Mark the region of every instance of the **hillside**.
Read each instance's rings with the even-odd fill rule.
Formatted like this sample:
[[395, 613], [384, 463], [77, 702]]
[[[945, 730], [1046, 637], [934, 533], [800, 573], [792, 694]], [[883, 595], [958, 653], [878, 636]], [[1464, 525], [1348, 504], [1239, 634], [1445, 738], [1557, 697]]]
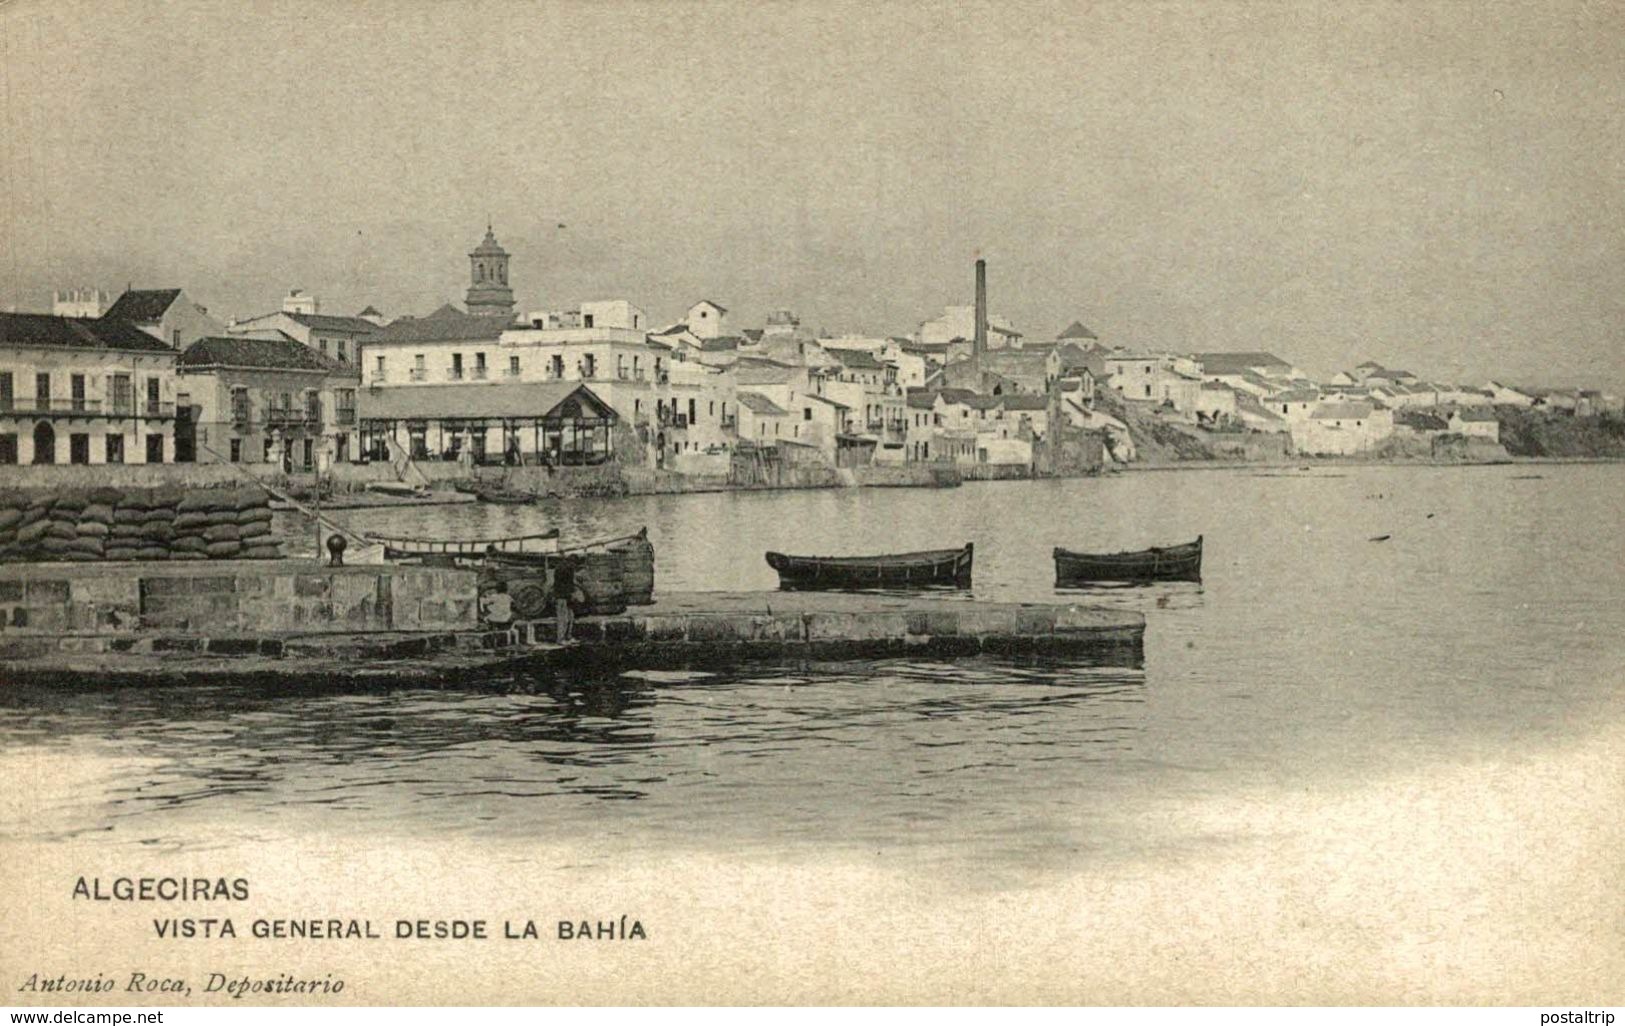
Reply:
[[1566, 414], [1497, 406], [1501, 444], [1514, 457], [1587, 458], [1625, 458], [1625, 419], [1617, 415], [1577, 417]]

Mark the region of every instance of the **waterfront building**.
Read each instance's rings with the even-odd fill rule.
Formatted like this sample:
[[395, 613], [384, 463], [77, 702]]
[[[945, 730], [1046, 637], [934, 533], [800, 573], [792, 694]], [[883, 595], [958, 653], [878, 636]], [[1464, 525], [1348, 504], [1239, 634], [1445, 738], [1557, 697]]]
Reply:
[[1306, 420], [1321, 402], [1321, 394], [1317, 389], [1301, 388], [1292, 388], [1270, 394], [1265, 400], [1265, 407], [1291, 424]]
[[1393, 434], [1394, 420], [1392, 411], [1368, 403], [1354, 402], [1326, 402], [1316, 406], [1307, 417], [1290, 421], [1291, 437], [1295, 452], [1314, 455], [1351, 455], [1368, 452]]
[[576, 381], [554, 380], [517, 383], [446, 383], [424, 388], [395, 388], [367, 394], [360, 420], [361, 445], [372, 460], [397, 460], [403, 455], [419, 461], [460, 461], [465, 456], [477, 464], [578, 465], [604, 462], [615, 457], [615, 430], [620, 421], [615, 411], [587, 385]]
[[1104, 358], [1108, 384], [1126, 400], [1169, 406], [1178, 412], [1194, 418], [1199, 402], [1202, 379], [1199, 365], [1193, 359], [1165, 353], [1112, 353]]
[[331, 462], [346, 462], [360, 459], [358, 408], [359, 370], [354, 364], [341, 364], [291, 337], [267, 338], [229, 336], [200, 339], [178, 357], [179, 388], [188, 411], [177, 427], [177, 448], [193, 452], [198, 463], [279, 463], [285, 471], [310, 470]]
[[1480, 407], [1467, 407], [1452, 410], [1448, 420], [1448, 428], [1451, 432], [1472, 437], [1484, 438], [1499, 443], [1499, 422], [1493, 410]]
[[1213, 426], [1223, 425], [1234, 421], [1238, 415], [1237, 393], [1228, 386], [1215, 382], [1204, 382], [1200, 387], [1196, 409], [1197, 420]]
[[165, 463], [175, 458], [176, 352], [164, 341], [124, 320], [75, 318], [38, 314], [0, 313], [0, 464], [82, 464]]
[[760, 446], [772, 446], [782, 439], [791, 437], [789, 413], [766, 395], [753, 391], [739, 391], [738, 396], [738, 438], [742, 441], [748, 441]]
[[1271, 353], [1262, 351], [1199, 352], [1190, 357], [1198, 366], [1200, 375], [1206, 379], [1241, 378], [1250, 374], [1266, 380], [1287, 381], [1304, 378], [1303, 372], [1287, 361]]
[[224, 333], [224, 325], [208, 313], [207, 308], [194, 302], [179, 288], [154, 290], [126, 290], [104, 314], [104, 318], [128, 323], [164, 342], [178, 352], [200, 338]]

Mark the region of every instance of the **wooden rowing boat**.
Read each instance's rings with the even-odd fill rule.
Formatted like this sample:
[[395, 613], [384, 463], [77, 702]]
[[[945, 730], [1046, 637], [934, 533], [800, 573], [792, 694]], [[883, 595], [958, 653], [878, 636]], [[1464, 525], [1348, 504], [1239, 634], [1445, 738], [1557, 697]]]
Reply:
[[459, 556], [479, 558], [492, 552], [515, 553], [537, 553], [557, 551], [560, 531], [554, 530], [533, 534], [488, 538], [442, 539], [387, 536], [371, 533], [364, 535], [367, 540], [384, 546], [386, 558], [399, 559], [428, 556]]
[[1194, 542], [1168, 547], [1154, 547], [1143, 550], [1101, 554], [1080, 553], [1057, 547], [1053, 552], [1056, 568], [1056, 587], [1062, 587], [1104, 583], [1147, 583], [1163, 581], [1200, 581], [1203, 539], [1200, 535]]
[[860, 590], [877, 589], [970, 588], [972, 575], [973, 545], [967, 544], [962, 548], [870, 556], [794, 556], [773, 552], [766, 553], [767, 563], [780, 574], [780, 590]]

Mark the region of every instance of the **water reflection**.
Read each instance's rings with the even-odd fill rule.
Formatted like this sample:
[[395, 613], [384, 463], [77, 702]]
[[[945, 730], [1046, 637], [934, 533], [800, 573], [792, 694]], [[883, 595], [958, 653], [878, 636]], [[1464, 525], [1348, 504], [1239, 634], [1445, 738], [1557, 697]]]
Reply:
[[[449, 828], [514, 836], [654, 828], [673, 835], [747, 833], [769, 816], [790, 833], [877, 836], [876, 808], [903, 816], [909, 801], [944, 802], [969, 775], [1009, 778], [985, 800], [996, 819], [1024, 808], [1022, 778], [1063, 748], [1073, 769], [1131, 751], [1143, 708], [1143, 675], [1124, 670], [979, 659], [957, 664], [890, 662], [767, 667], [661, 685], [640, 679], [518, 677], [480, 689], [420, 689], [360, 694], [277, 695], [250, 688], [164, 688], [93, 693], [12, 689], [0, 700], [0, 732], [42, 752], [92, 753], [120, 768], [84, 794], [57, 796], [80, 809], [72, 824], [12, 824], [13, 832], [49, 836], [107, 830], [156, 834], [179, 846], [202, 842], [187, 824], [199, 816], [247, 836], [273, 823], [344, 823], [344, 828], [412, 834]], [[605, 803], [635, 803], [640, 812], [606, 819]]]

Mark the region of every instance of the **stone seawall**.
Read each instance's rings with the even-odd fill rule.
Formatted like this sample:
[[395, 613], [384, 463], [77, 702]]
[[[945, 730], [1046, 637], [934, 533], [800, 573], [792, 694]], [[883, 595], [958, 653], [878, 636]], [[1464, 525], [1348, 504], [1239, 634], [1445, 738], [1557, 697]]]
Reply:
[[222, 561], [192, 564], [16, 564], [0, 566], [0, 638], [84, 632], [115, 635], [166, 634], [236, 635], [241, 633], [466, 630], [477, 628], [477, 575], [474, 571], [386, 565], [332, 568], [299, 559], [255, 562]]
[[1144, 617], [1140, 613], [1063, 604], [1000, 604], [922, 596], [777, 592], [771, 593], [692, 593], [661, 596], [653, 608], [631, 614], [581, 618], [572, 645], [553, 644], [550, 622], [519, 623], [511, 630], [489, 630], [470, 624], [450, 629], [423, 624], [413, 630], [382, 630], [342, 623], [320, 632], [310, 621], [279, 631], [243, 629], [237, 620], [237, 629], [213, 634], [161, 629], [0, 633], [0, 684], [60, 687], [241, 683], [306, 688], [437, 686], [511, 680], [515, 674], [594, 673], [640, 668], [723, 667], [749, 661], [838, 661], [881, 658], [946, 659], [990, 655], [1011, 658], [1055, 658], [1078, 664], [1136, 668], [1143, 665]]

